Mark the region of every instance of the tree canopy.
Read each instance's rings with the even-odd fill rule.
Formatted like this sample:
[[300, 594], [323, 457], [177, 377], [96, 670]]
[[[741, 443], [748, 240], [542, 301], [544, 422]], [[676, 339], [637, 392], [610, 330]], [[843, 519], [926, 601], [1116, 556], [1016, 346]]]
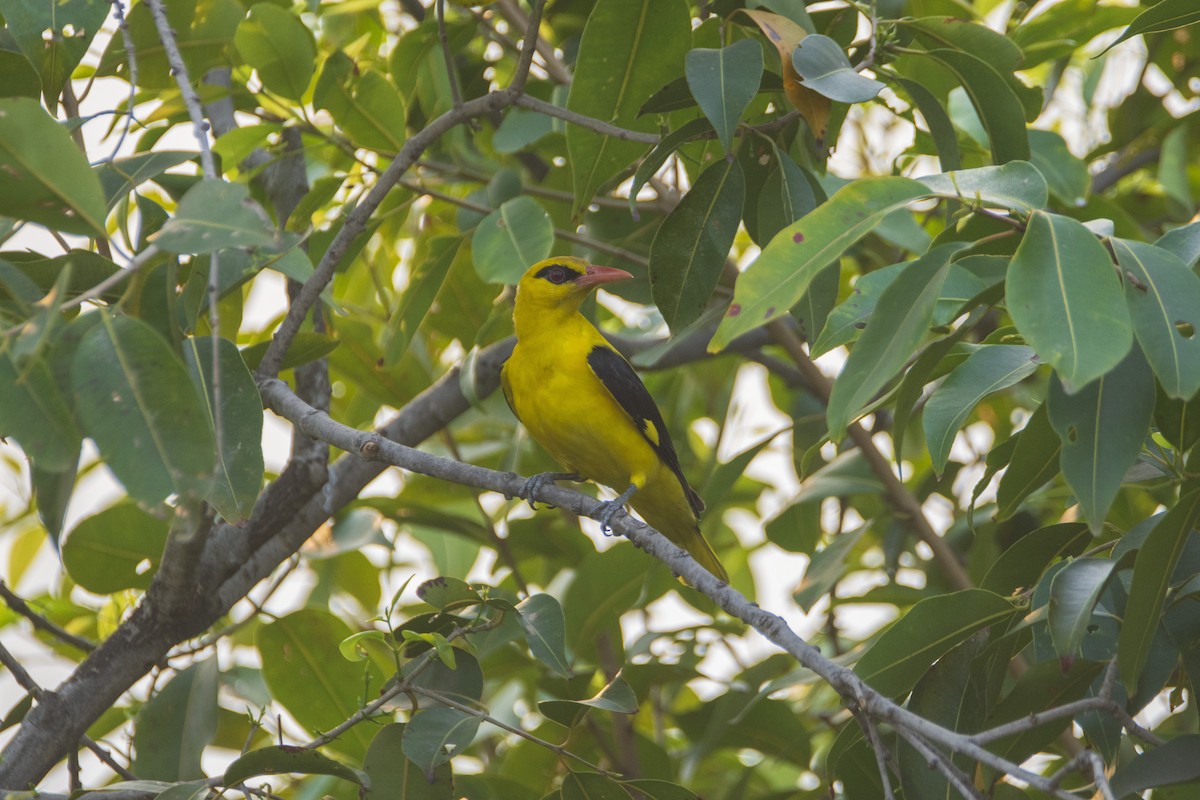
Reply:
[[[0, 787], [6, 797], [560, 800], [1193, 797], [1200, 777], [1200, 491], [1194, 458], [1200, 437], [1200, 124], [1200, 11], [1193, 0], [552, 0], [138, 0], [0, 0], [0, 409], [3, 677], [16, 691], [0, 713]], [[636, 518], [618, 514], [609, 539], [589, 519], [601, 507], [589, 486], [542, 485], [535, 512], [519, 497], [526, 476], [558, 467], [526, 436], [495, 388], [513, 342], [511, 285], [538, 259], [569, 254], [634, 273], [585, 309], [642, 375], [670, 427], [685, 472], [708, 506], [701, 527], [732, 576], [726, 586]]]

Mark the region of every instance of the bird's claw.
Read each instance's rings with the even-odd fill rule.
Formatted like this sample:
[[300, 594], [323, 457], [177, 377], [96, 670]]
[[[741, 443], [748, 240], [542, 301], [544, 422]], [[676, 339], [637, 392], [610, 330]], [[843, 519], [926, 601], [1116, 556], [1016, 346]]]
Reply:
[[[559, 480], [571, 480], [576, 481], [581, 479], [577, 473], [542, 472], [534, 475], [527, 479], [518, 496], [525, 500], [533, 510], [537, 510], [536, 502], [532, 495], [539, 490], [546, 483], [553, 483]], [[548, 503], [547, 507], [551, 507]]]
[[623, 503], [616, 500], [609, 500], [601, 502], [601, 509], [599, 513], [595, 518], [599, 523], [601, 533], [605, 536], [612, 536], [612, 531], [610, 525], [612, 519], [618, 512], [623, 510]]

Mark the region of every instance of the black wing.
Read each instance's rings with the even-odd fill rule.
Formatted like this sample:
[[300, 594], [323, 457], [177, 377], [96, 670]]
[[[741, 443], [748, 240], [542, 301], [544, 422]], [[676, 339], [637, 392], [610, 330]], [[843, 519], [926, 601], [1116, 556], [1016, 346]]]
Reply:
[[651, 396], [632, 367], [619, 353], [605, 346], [595, 346], [586, 358], [590, 367], [612, 396], [632, 419], [646, 440], [677, 477], [694, 513], [698, 516], [704, 508], [703, 501], [688, 483], [682, 472], [677, 455], [660, 412]]

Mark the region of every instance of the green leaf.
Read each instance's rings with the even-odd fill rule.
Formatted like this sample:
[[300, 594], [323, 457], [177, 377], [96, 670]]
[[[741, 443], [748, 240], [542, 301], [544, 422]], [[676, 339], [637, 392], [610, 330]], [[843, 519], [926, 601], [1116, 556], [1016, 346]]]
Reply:
[[[184, 358], [193, 383], [204, 402], [209, 420], [215, 432], [217, 417], [221, 420], [222, 440], [217, 448], [214, 482], [206, 498], [226, 521], [237, 526], [249, 519], [262, 484], [264, 468], [262, 448], [263, 406], [257, 387], [235, 344], [227, 339], [218, 339], [217, 364], [213, 364], [213, 340], [209, 337], [189, 337], [184, 344]], [[216, 404], [216, 388], [220, 387], [220, 408]], [[220, 380], [214, 380], [214, 365]]]
[[981, 629], [1003, 622], [1012, 616], [1014, 609], [1008, 600], [981, 589], [969, 589], [958, 592], [928, 598], [918, 603], [905, 615], [882, 633], [860, 658], [854, 669], [855, 673], [883, 694], [894, 697], [907, 693], [937, 659]]
[[818, 601], [828, 593], [836, 583], [845, 575], [846, 559], [867, 528], [865, 525], [853, 531], [839, 533], [830, 543], [812, 555], [797, 589], [793, 594], [793, 600], [808, 614]]
[[40, 456], [32, 456], [30, 462], [31, 484], [39, 518], [56, 550], [60, 549], [59, 541], [65, 520], [67, 507], [73, 492], [78, 472], [77, 468], [79, 453], [75, 453], [74, 460], [67, 468], [53, 470], [41, 468]]
[[950, 71], [965, 89], [988, 134], [994, 162], [1000, 164], [1016, 160], [1029, 160], [1030, 152], [1025, 123], [1025, 111], [1020, 99], [1004, 76], [992, 65], [969, 53], [948, 49], [935, 49], [921, 55], [932, 59]]
[[168, 531], [168, 523], [146, 513], [131, 502], [122, 502], [83, 520], [70, 531], [62, 548], [63, 565], [73, 580], [87, 590], [97, 594], [110, 594], [126, 589], [144, 589], [148, 587], [162, 555]]
[[1046, 181], [1035, 166], [1026, 161], [1013, 161], [1001, 166], [983, 167], [920, 177], [920, 181], [928, 186], [932, 192], [945, 197], [957, 197], [967, 203], [989, 206], [995, 205], [1011, 209], [1026, 214], [1046, 206], [1048, 199], [1048, 191]]
[[405, 725], [394, 723], [382, 727], [372, 740], [363, 763], [363, 770], [369, 780], [361, 782], [366, 786], [365, 800], [448, 800], [453, 797], [454, 777], [449, 764], [444, 764], [435, 769], [431, 780], [410, 759], [398, 756], [401, 750]]
[[772, 143], [774, 162], [767, 173], [757, 200], [757, 232], [751, 235], [756, 242], [767, 242], [787, 226], [814, 210], [818, 203], [813, 188], [804, 172], [787, 153]]
[[781, 231], [763, 249], [758, 258], [742, 273], [735, 287], [734, 299], [709, 345], [709, 352], [717, 352], [739, 336], [785, 314], [804, 294], [816, 274], [835, 262], [847, 249], [877, 226], [882, 218], [927, 193], [928, 189], [918, 181], [897, 177], [877, 177], [858, 180], [844, 187], [811, 213]]
[[1156, 789], [1155, 794], [1159, 794], [1158, 788], [1200, 780], [1200, 759], [1195, 758], [1200, 744], [1200, 734], [1189, 733], [1177, 736], [1161, 746], [1148, 749], [1117, 768], [1111, 779], [1110, 784], [1114, 797], [1123, 798], [1137, 795], [1147, 789]]
[[1042, 528], [1028, 533], [1004, 551], [987, 572], [979, 587], [1003, 596], [1007, 596], [1021, 590], [1032, 588], [1049, 565], [1058, 559], [1078, 555], [1093, 538], [1084, 523], [1061, 523]]
[[1092, 232], [1073, 219], [1036, 210], [1010, 264], [1006, 284], [1008, 310], [1021, 333], [1045, 363], [1052, 365], [1070, 391], [1075, 391], [1112, 369], [1128, 354], [1133, 339], [1131, 322], [1109, 255]]
[[1048, 610], [1048, 625], [1055, 650], [1061, 659], [1079, 656], [1081, 643], [1092, 618], [1093, 610], [1115, 569], [1116, 561], [1105, 558], [1081, 558], [1072, 561], [1054, 575], [1051, 583]]
[[1062, 445], [1061, 467], [1068, 484], [1078, 498], [1081, 510], [1093, 533], [1101, 531], [1108, 510], [1116, 496], [1125, 473], [1136, 460], [1148, 432], [1154, 409], [1154, 387], [1149, 368], [1140, 351], [1135, 348], [1115, 369], [1073, 394], [1068, 394], [1057, 376], [1052, 380], [1046, 402], [1049, 418]]
[[85, 54], [92, 40], [107, 18], [110, 5], [104, 0], [0, 0], [0, 10], [9, 32], [40, 77], [42, 91], [49, 107], [54, 108], [66, 82]]
[[745, 189], [743, 173], [734, 159], [721, 159], [706, 169], [681, 201], [662, 222], [651, 245], [649, 278], [655, 303], [673, 332], [677, 333], [700, 317], [718, 282], [736, 235], [742, 211]]
[[1075, 206], [1083, 205], [1090, 189], [1091, 179], [1085, 162], [1071, 154], [1063, 137], [1056, 132], [1030, 129], [1028, 133], [1031, 152], [1031, 162], [1043, 176], [1051, 192], [1064, 203]]
[[635, 789], [651, 800], [702, 800], [699, 795], [684, 787], [667, 781], [650, 779], [628, 780], [625, 785]]
[[917, 81], [899, 78], [898, 82], [919, 110], [929, 130], [939, 157], [939, 162], [943, 172], [947, 172], [960, 169], [961, 161], [959, 150], [957, 132], [944, 106], [934, 93]]
[[1048, 417], [1047, 404], [1043, 403], [1034, 412], [1018, 437], [1012, 457], [997, 489], [997, 520], [1004, 520], [1011, 517], [1027, 497], [1042, 486], [1059, 472], [1061, 443]]
[[1139, 679], [1147, 662], [1155, 635], [1160, 625], [1163, 605], [1171, 578], [1186, 543], [1200, 517], [1200, 490], [1194, 490], [1182, 496], [1152, 529], [1139, 549], [1134, 563], [1133, 576], [1118, 643], [1118, 664], [1123, 682], [1131, 693], [1136, 691]]
[[949, 258], [961, 246], [952, 244], [938, 246], [909, 265], [881, 294], [875, 311], [834, 383], [830, 395], [827, 416], [831, 440], [838, 441], [845, 435], [846, 427], [902, 367], [928, 333], [937, 299], [949, 268]]
[[1111, 243], [1125, 277], [1125, 295], [1137, 340], [1168, 397], [1184, 400], [1191, 398], [1200, 388], [1200, 308], [1200, 278], [1175, 256], [1163, 248], [1134, 241], [1112, 238]]
[[[336, 350], [342, 341], [329, 335], [308, 331], [302, 331], [297, 334], [284, 359], [280, 369], [287, 370], [320, 359]], [[248, 370], [256, 369], [270, 344], [268, 340], [247, 347], [240, 351]]]
[[310, 32], [297, 17], [285, 9], [269, 2], [260, 2], [251, 7], [247, 16], [238, 26], [234, 40], [238, 53], [257, 73], [265, 88], [294, 100], [302, 98], [311, 80], [315, 67], [315, 46]]
[[283, 774], [328, 775], [360, 785], [367, 785], [366, 775], [315, 750], [283, 745], [265, 747], [245, 753], [227, 767], [222, 778], [224, 785], [232, 787], [258, 776]]
[[580, 723], [589, 710], [593, 709], [615, 713], [634, 714], [638, 711], [637, 699], [632, 689], [621, 677], [617, 676], [592, 698], [584, 700], [546, 700], [538, 703], [539, 711], [547, 718], [565, 727], [571, 728]]
[[487, 282], [515, 284], [532, 265], [548, 257], [554, 242], [554, 226], [548, 214], [535, 200], [526, 196], [520, 196], [505, 202], [497, 209], [486, 216], [475, 229], [472, 240], [472, 255], [477, 275]]
[[36, 100], [22, 97], [0, 99], [0, 215], [37, 223], [56, 230], [88, 236], [104, 235], [106, 208], [99, 181], [63, 126], [58, 125]]
[[181, 200], [175, 214], [149, 239], [153, 244], [168, 252], [180, 254], [206, 254], [229, 248], [268, 247], [276, 245], [279, 238], [262, 208], [251, 199], [246, 185], [207, 179], [194, 185]]
[[560, 795], [562, 800], [629, 800], [630, 796], [620, 784], [599, 773], [571, 771], [563, 778]]
[[803, 38], [792, 53], [792, 65], [802, 79], [802, 85], [832, 100], [847, 103], [865, 102], [874, 98], [886, 84], [857, 73], [839, 44], [829, 37], [819, 34], [811, 34]]
[[984, 25], [945, 15], [901, 21], [903, 26], [913, 31], [931, 47], [945, 47], [972, 54], [985, 61], [999, 71], [1009, 73], [1018, 68], [1022, 57], [1022, 51], [1012, 40]]
[[[1028, 718], [1037, 712], [1067, 704], [1083, 697], [1103, 668], [1101, 663], [1077, 659], [1066, 668], [1059, 659], [1049, 659], [1034, 664], [1019, 678], [1011, 691], [996, 707], [984, 722], [985, 728]], [[990, 749], [1018, 763], [1049, 745], [1071, 722], [1067, 719], [1057, 719], [989, 744]]]
[[203, 751], [217, 734], [217, 716], [218, 666], [215, 658], [209, 658], [179, 672], [139, 710], [135, 721], [133, 741], [136, 753], [131, 769], [136, 769], [138, 775], [148, 779], [171, 781], [195, 780], [206, 777], [200, 763]]
[[572, 653], [578, 659], [597, 663], [598, 642], [606, 641], [620, 659], [623, 654], [619, 621], [620, 615], [634, 606], [642, 596], [648, 579], [646, 555], [630, 547], [615, 547], [601, 553], [589, 553], [579, 561], [575, 578], [568, 587], [562, 604]]
[[[626, 129], [649, 132], [656, 128], [653, 116], [637, 118], [638, 109], [655, 91], [677, 76], [691, 43], [690, 12], [683, 0], [600, 0], [591, 8], [581, 39], [567, 106], [568, 110], [592, 118], [605, 120]], [[596, 192], [646, 148], [643, 144], [621, 140], [570, 124], [567, 129], [567, 149], [574, 187], [574, 213], [578, 217]]]
[[945, 466], [957, 432], [965, 423], [975, 406], [986, 396], [1018, 383], [1038, 368], [1037, 358], [1032, 349], [1019, 346], [996, 345], [983, 347], [973, 353], [941, 383], [925, 404], [924, 423], [927, 443], [935, 471], [940, 476]]
[[1174, 30], [1200, 21], [1200, 11], [1191, 0], [1163, 0], [1139, 14], [1122, 34], [1100, 54], [1102, 54], [1118, 44], [1136, 35]]
[[152, 506], [174, 493], [204, 496], [212, 483], [214, 435], [203, 405], [183, 366], [167, 344], [149, 325], [129, 317], [112, 318], [102, 311], [99, 323], [83, 337], [73, 359], [72, 380], [86, 435], [94, 439], [105, 460], [132, 497]]
[[636, 221], [639, 217], [636, 207], [637, 196], [641, 189], [658, 171], [670, 156], [686, 143], [713, 130], [710, 122], [705, 118], [701, 117], [689, 121], [663, 137], [639, 164], [635, 172], [629, 193], [629, 207], [632, 216]]
[[1200, 222], [1195, 222], [1168, 231], [1154, 242], [1155, 246], [1162, 248], [1176, 255], [1190, 269], [1194, 268], [1200, 260]]
[[416, 588], [416, 594], [420, 599], [441, 611], [455, 610], [483, 603], [483, 601], [478, 592], [465, 582], [460, 579], [448, 577], [437, 577], [423, 582]]
[[404, 98], [384, 76], [372, 70], [360, 73], [354, 62], [344, 53], [338, 50], [326, 60], [313, 91], [313, 106], [329, 111], [337, 124], [357, 145], [389, 153], [397, 152], [404, 144], [407, 113]]
[[452, 757], [462, 751], [473, 739], [481, 721], [480, 717], [468, 714], [455, 708], [440, 707], [421, 710], [413, 715], [403, 732], [402, 741], [403, 754], [428, 776], [432, 777], [438, 767], [449, 762]]
[[33, 65], [22, 53], [5, 49], [0, 49], [0, 97], [26, 97], [36, 101], [41, 95], [41, 80]]
[[164, 150], [140, 153], [126, 157], [104, 162], [96, 171], [106, 199], [106, 206], [110, 211], [137, 186], [162, 174], [168, 169], [198, 158], [198, 153], [185, 151], [168, 151]]
[[555, 598], [547, 594], [533, 594], [517, 605], [518, 619], [532, 654], [541, 662], [563, 677], [570, 677], [571, 671], [565, 649], [565, 618], [561, 606]]
[[[356, 665], [338, 656], [339, 643], [353, 632], [346, 624], [328, 612], [315, 609], [304, 609], [287, 615], [259, 628], [256, 635], [256, 643], [262, 662], [262, 676], [273, 698], [309, 731], [326, 731], [332, 729], [358, 710], [364, 702], [371, 700], [382, 684], [382, 679], [369, 660]], [[359, 758], [366, 752], [372, 732], [367, 726], [359, 725], [349, 729], [329, 746], [334, 749]], [[363, 696], [364, 669], [369, 673], [370, 694]]]
[[80, 436], [73, 423], [73, 416], [67, 401], [60, 392], [47, 359], [32, 359], [22, 364], [15, 362], [10, 348], [6, 348], [0, 354], [0, 398], [0, 436], [16, 438], [27, 456], [36, 458], [39, 468], [52, 471], [73, 470], [78, 461]]
[[[214, 66], [227, 63], [226, 51], [246, 10], [238, 0], [167, 0], [163, 4], [179, 50], [192, 79], [197, 81]], [[137, 63], [138, 86], [145, 89], [176, 90], [176, 84], [148, 4], [139, 2], [127, 12], [127, 23]], [[104, 75], [117, 74], [128, 80], [128, 56], [123, 35], [114, 36], [101, 60], [99, 72]]]
[[685, 75], [691, 93], [717, 133], [727, 154], [733, 151], [734, 132], [743, 113], [758, 92], [763, 68], [762, 46], [755, 39], [743, 39], [721, 49], [696, 48], [687, 53], [685, 61]]

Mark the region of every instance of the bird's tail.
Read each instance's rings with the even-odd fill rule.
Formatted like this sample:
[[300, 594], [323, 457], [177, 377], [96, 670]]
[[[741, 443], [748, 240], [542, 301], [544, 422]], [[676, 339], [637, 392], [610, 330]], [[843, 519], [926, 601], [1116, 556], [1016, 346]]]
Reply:
[[702, 534], [696, 522], [690, 519], [677, 521], [673, 518], [670, 523], [664, 523], [661, 527], [654, 525], [673, 542], [681, 546], [702, 566], [722, 582], [729, 582], [728, 574], [713, 550]]

